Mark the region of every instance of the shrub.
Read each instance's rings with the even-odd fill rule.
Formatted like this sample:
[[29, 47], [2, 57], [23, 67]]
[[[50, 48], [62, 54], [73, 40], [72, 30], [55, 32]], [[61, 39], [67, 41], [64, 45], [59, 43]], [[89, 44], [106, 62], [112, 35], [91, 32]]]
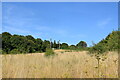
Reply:
[[102, 54], [103, 53], [107, 50], [106, 49], [104, 46], [100, 45], [96, 45], [94, 46], [90, 48], [89, 47], [89, 52], [92, 53]]
[[13, 50], [9, 52], [12, 54], [19, 54], [20, 53], [18, 49], [13, 49]]
[[84, 41], [80, 41], [76, 46], [79, 48], [83, 48], [87, 47], [87, 43]]
[[1, 48], [0, 50], [0, 54], [2, 54], [3, 50]]
[[63, 51], [60, 53], [65, 53]]
[[55, 54], [53, 50], [48, 48], [46, 48], [45, 56], [50, 56]]

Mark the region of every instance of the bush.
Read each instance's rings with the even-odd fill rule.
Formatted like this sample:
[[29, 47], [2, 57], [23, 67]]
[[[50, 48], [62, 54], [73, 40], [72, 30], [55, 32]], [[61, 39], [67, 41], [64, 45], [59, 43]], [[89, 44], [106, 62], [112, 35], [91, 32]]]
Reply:
[[106, 48], [104, 46], [100, 45], [96, 45], [91, 48], [89, 48], [89, 52], [92, 53], [102, 54], [102, 53], [106, 52]]
[[0, 54], [2, 54], [2, 49], [0, 49]]
[[13, 50], [9, 52], [12, 54], [19, 54], [20, 53], [18, 49], [13, 49]]
[[53, 50], [48, 48], [47, 47], [45, 54], [45, 56], [50, 56], [55, 54]]

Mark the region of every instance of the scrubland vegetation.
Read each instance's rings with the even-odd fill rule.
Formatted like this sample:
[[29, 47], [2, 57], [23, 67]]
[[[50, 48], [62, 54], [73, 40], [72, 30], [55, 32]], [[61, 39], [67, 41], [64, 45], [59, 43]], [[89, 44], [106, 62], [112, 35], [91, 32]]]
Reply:
[[[1, 52], [5, 55], [1, 55], [2, 57], [2, 77], [5, 78], [117, 78], [118, 76], [118, 51], [120, 47], [119, 43], [120, 37], [119, 38], [120, 31], [112, 31], [107, 37], [99, 42], [100, 43], [95, 44], [91, 47], [87, 47], [87, 43], [84, 41], [80, 41], [78, 44], [74, 45], [69, 45], [66, 43], [61, 43], [54, 41], [55, 42], [51, 42], [47, 40], [43, 40], [39, 38], [35, 39], [30, 35], [26, 36], [16, 35], [11, 35], [10, 33], [6, 32], [2, 33], [2, 48]], [[55, 50], [50, 49], [50, 44], [52, 49], [53, 47]], [[59, 50], [59, 45], [61, 46], [60, 48]], [[31, 53], [32, 54], [27, 54], [27, 53]]]

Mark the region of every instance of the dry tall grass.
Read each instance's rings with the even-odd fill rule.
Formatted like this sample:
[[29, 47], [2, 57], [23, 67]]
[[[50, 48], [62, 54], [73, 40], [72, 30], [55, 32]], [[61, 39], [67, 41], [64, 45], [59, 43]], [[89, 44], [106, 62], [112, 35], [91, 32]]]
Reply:
[[2, 77], [2, 56], [0, 52], [0, 80]]
[[[59, 51], [55, 51], [57, 55], [53, 57], [49, 57], [49, 58], [44, 56], [43, 53], [25, 54], [7, 55], [2, 55], [2, 75], [3, 78], [117, 78], [118, 76], [118, 56], [117, 52], [109, 52], [105, 54], [107, 55], [102, 55], [101, 58], [99, 67], [98, 69], [97, 61], [95, 57], [91, 55], [88, 55], [86, 51], [81, 52]], [[99, 69], [99, 73], [98, 75], [98, 71]]]

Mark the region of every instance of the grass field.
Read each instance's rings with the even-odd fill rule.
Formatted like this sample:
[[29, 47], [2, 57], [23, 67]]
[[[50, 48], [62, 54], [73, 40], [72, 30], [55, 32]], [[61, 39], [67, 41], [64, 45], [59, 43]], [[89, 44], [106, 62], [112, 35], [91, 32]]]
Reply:
[[108, 52], [103, 55], [99, 56], [101, 57], [99, 65], [99, 67], [98, 68], [98, 64], [97, 60], [94, 55], [87, 54], [87, 51], [80, 51], [82, 52], [72, 51], [56, 50], [55, 53], [58, 54], [52, 57], [46, 57], [45, 58], [44, 53], [40, 53], [26, 54], [6, 55], [2, 55], [2, 77], [5, 78], [118, 78], [118, 56], [117, 52]]

